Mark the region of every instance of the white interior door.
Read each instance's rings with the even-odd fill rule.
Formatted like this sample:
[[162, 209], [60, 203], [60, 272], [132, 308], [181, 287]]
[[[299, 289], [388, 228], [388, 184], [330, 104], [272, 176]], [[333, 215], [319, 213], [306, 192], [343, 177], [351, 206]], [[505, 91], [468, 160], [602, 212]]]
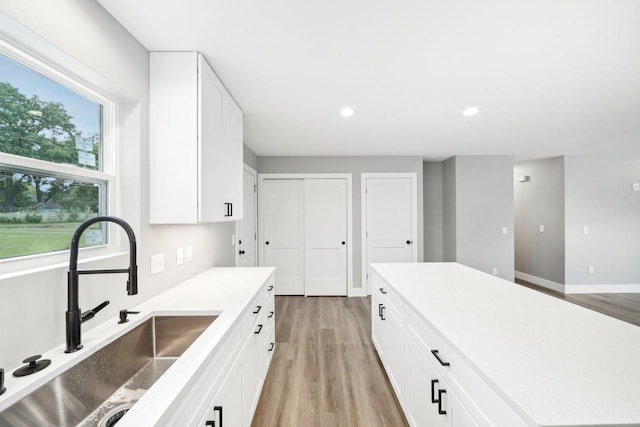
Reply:
[[325, 295], [347, 296], [347, 179], [337, 179], [306, 179], [304, 188], [305, 212], [305, 293], [308, 297]]
[[260, 231], [264, 266], [276, 266], [275, 275], [276, 294], [293, 295], [304, 295], [305, 291], [304, 280], [304, 179], [265, 179], [262, 186], [262, 193], [260, 211], [262, 216], [261, 223], [264, 229]]
[[255, 170], [245, 165], [243, 171], [243, 196], [244, 214], [241, 220], [236, 221], [236, 266], [243, 267], [255, 267], [257, 264], [257, 220], [256, 209], [257, 205], [256, 201], [257, 175]]
[[363, 174], [362, 185], [364, 190], [363, 199], [363, 238], [365, 243], [363, 275], [369, 290], [368, 269], [368, 263], [397, 262], [417, 262], [417, 209], [416, 174]]

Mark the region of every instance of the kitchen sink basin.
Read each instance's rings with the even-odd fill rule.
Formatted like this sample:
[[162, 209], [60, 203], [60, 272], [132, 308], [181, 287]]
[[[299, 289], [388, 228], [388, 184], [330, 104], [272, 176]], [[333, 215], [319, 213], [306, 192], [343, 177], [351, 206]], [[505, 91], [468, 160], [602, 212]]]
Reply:
[[126, 412], [196, 339], [218, 316], [154, 316], [64, 372], [7, 408], [0, 413], [0, 426], [90, 426], [109, 427], [115, 424]]

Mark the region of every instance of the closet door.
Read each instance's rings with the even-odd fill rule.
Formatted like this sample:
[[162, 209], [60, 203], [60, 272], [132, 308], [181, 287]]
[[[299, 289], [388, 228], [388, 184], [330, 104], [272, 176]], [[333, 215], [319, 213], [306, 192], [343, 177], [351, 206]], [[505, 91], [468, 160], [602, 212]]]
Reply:
[[347, 296], [347, 179], [306, 179], [304, 188], [305, 206], [305, 295], [310, 296], [332, 295], [341, 296]]
[[264, 258], [263, 266], [276, 266], [275, 275], [276, 294], [289, 295], [305, 295], [304, 272], [304, 179], [264, 179], [261, 212], [263, 216], [262, 223], [264, 228], [261, 232], [262, 237], [261, 241]]

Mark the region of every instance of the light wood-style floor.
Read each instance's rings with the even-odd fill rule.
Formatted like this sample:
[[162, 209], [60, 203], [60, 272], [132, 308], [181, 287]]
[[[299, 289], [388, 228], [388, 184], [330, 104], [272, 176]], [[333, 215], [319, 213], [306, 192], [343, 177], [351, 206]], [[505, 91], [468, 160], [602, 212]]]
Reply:
[[640, 294], [636, 293], [596, 294], [565, 294], [539, 286], [530, 283], [522, 280], [516, 279], [516, 283], [538, 291], [590, 309], [626, 322], [640, 326]]
[[370, 298], [277, 296], [276, 301], [276, 349], [252, 423], [252, 427], [312, 427], [319, 426], [387, 427], [408, 425], [377, 356], [370, 337]]

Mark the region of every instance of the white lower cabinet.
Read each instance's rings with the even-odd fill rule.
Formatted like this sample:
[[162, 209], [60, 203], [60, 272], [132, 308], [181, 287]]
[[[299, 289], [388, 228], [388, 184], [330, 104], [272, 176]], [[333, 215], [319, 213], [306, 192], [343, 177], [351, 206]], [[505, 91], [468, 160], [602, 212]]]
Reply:
[[221, 386], [207, 407], [205, 413], [200, 421], [199, 426], [221, 427], [228, 426], [242, 426], [242, 372], [240, 360], [237, 360]]
[[500, 397], [435, 329], [424, 319], [429, 317], [418, 313], [393, 287], [374, 272], [372, 276], [372, 340], [402, 408], [410, 425], [417, 427], [470, 427], [503, 426], [513, 427], [526, 425], [523, 419]]
[[478, 425], [468, 412], [429, 359], [409, 337], [408, 341], [407, 368], [410, 373], [407, 378], [407, 394], [405, 413], [411, 426], [453, 427], [477, 427]]

